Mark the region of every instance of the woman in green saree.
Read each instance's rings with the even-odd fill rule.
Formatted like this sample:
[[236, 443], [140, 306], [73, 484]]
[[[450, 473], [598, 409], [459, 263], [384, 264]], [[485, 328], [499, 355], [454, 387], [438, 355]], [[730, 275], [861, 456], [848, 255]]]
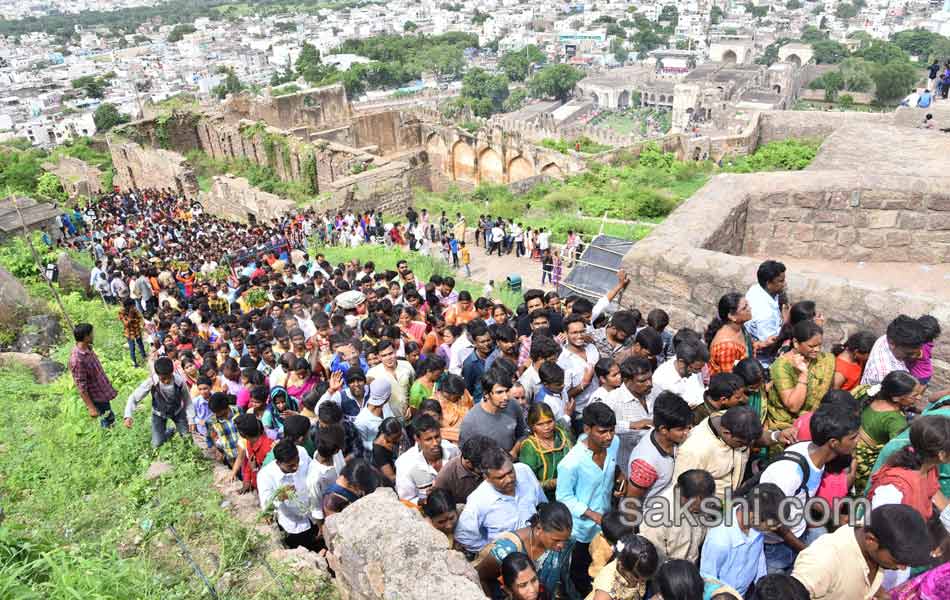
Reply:
[[798, 322], [792, 329], [792, 349], [778, 358], [770, 367], [772, 385], [768, 395], [765, 424], [770, 429], [784, 429], [792, 426], [796, 418], [803, 412], [815, 411], [824, 396], [832, 387], [835, 370], [835, 358], [833, 354], [821, 351], [823, 332], [822, 328], [812, 320]]
[[555, 499], [557, 465], [567, 454], [573, 445], [570, 435], [556, 423], [553, 412], [549, 405], [542, 403], [532, 405], [527, 418], [527, 422], [532, 434], [525, 440], [520, 449], [519, 460], [531, 468], [535, 474], [549, 500]]

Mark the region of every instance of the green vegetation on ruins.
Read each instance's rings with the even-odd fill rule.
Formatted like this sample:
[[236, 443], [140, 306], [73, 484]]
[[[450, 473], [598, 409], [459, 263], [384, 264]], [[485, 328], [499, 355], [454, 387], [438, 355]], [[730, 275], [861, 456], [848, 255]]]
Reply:
[[540, 145], [546, 148], [565, 154], [572, 152], [578, 152], [584, 154], [597, 154], [611, 149], [611, 146], [598, 143], [591, 139], [585, 136], [571, 139], [553, 139], [547, 138], [542, 140]]
[[56, 195], [40, 193], [50, 189], [51, 178], [56, 176], [43, 171], [42, 165], [47, 162], [56, 163], [62, 155], [85, 161], [103, 171], [102, 184], [105, 189], [111, 188], [114, 173], [110, 153], [93, 149], [91, 138], [83, 137], [57, 147], [51, 153], [39, 148], [32, 147], [27, 139], [23, 138], [11, 140], [0, 145], [0, 194], [13, 193], [57, 201], [62, 199]]
[[246, 159], [230, 160], [216, 159], [200, 150], [191, 150], [185, 156], [194, 171], [200, 190], [207, 191], [211, 188], [213, 176], [229, 174], [238, 177], [246, 178], [251, 185], [259, 189], [291, 200], [299, 207], [308, 207], [319, 199], [312, 186], [300, 181], [282, 181], [273, 167], [260, 165]]
[[[262, 535], [232, 515], [213, 486], [211, 466], [190, 439], [176, 438], [155, 451], [150, 447], [149, 418], [137, 418], [131, 431], [119, 426], [106, 432], [88, 415], [68, 372], [49, 385], [37, 385], [28, 371], [0, 369], [0, 408], [6, 416], [0, 424], [0, 491], [6, 518], [0, 526], [0, 597], [21, 600], [191, 600], [207, 593], [170, 534], [172, 525], [222, 600], [277, 600], [291, 593], [326, 600], [336, 597], [332, 587], [311, 572], [288, 568], [266, 557], [269, 550]], [[73, 321], [94, 324], [96, 351], [119, 394], [113, 404], [117, 410], [148, 372], [131, 366], [116, 309], [72, 293], [63, 297], [65, 309]], [[50, 301], [50, 292], [38, 275], [24, 241], [17, 239], [0, 246], [0, 265], [17, 275], [34, 297]], [[174, 470], [157, 479], [144, 478], [150, 462], [158, 460], [171, 464]], [[51, 354], [60, 363], [68, 359], [72, 341], [64, 341]], [[275, 572], [276, 580], [265, 570], [264, 559]], [[50, 302], [49, 313], [60, 314], [55, 303]]]
[[[636, 240], [643, 238], [652, 227], [706, 183], [711, 176], [721, 172], [749, 173], [747, 172], [803, 169], [814, 157], [821, 142], [809, 140], [786, 140], [763, 145], [752, 156], [736, 158], [720, 167], [711, 162], [677, 161], [673, 153], [663, 151], [654, 143], [647, 144], [638, 158], [623, 150], [617, 152], [608, 164], [590, 161], [587, 172], [567, 177], [564, 181], [552, 180], [538, 184], [523, 194], [515, 194], [503, 185], [482, 184], [473, 191], [466, 193], [454, 188], [445, 193], [419, 193], [415, 204], [437, 216], [443, 210], [452, 217], [461, 211], [469, 224], [476, 224], [479, 215], [486, 214], [513, 219], [527, 227], [549, 229], [555, 242], [565, 241], [568, 229], [590, 236], [602, 231], [607, 235]], [[601, 223], [605, 214], [608, 221]]]

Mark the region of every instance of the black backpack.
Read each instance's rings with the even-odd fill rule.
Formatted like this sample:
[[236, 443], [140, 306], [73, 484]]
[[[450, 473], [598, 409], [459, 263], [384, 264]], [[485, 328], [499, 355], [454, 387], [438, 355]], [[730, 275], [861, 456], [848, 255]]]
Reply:
[[811, 468], [806, 457], [797, 453], [783, 451], [778, 454], [765, 465], [753, 465], [752, 470], [752, 475], [736, 488], [734, 495], [738, 497], [745, 496], [753, 488], [759, 484], [761, 476], [768, 467], [777, 462], [785, 460], [795, 462], [799, 467], [802, 474], [802, 478], [800, 486], [796, 489], [793, 495], [795, 496], [804, 491], [806, 501], [809, 499], [808, 482], [810, 478]]

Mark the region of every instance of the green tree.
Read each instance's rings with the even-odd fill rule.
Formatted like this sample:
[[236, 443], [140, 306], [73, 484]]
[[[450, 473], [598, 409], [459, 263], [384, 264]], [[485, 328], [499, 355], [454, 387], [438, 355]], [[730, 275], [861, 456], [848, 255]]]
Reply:
[[854, 17], [858, 14], [858, 10], [853, 4], [845, 3], [839, 3], [835, 11], [836, 17], [846, 20]]
[[166, 40], [171, 43], [177, 42], [183, 39], [184, 35], [195, 33], [196, 29], [193, 25], [185, 24], [174, 25]]
[[541, 64], [545, 62], [545, 56], [536, 45], [527, 45], [524, 48], [504, 54], [499, 61], [499, 66], [511, 81], [524, 81], [530, 73], [531, 64]]
[[512, 112], [522, 108], [528, 96], [527, 91], [523, 88], [519, 88], [511, 91], [508, 97], [503, 104], [503, 112]]
[[414, 32], [418, 29], [418, 25], [412, 21], [406, 21], [403, 25], [403, 30], [408, 33]]
[[828, 102], [834, 102], [838, 94], [844, 88], [844, 82], [842, 76], [836, 71], [826, 73], [821, 79], [824, 87], [824, 99]]
[[873, 39], [866, 31], [860, 30], [859, 31], [855, 31], [848, 34], [848, 39], [853, 39], [859, 41], [859, 50], [865, 48], [870, 45]]
[[65, 202], [68, 196], [58, 176], [50, 172], [45, 172], [38, 178], [35, 191], [35, 195], [42, 199], [50, 202], [59, 203]]
[[324, 83], [336, 70], [332, 65], [323, 65], [319, 51], [311, 44], [304, 42], [295, 64], [297, 74], [309, 83], [315, 85]]
[[584, 76], [578, 69], [566, 64], [555, 64], [546, 66], [536, 73], [528, 82], [529, 91], [534, 98], [555, 98], [565, 102], [571, 95], [575, 86]]
[[950, 39], [939, 34], [917, 28], [917, 29], [901, 31], [891, 37], [892, 42], [909, 55], [917, 56], [920, 60], [928, 62], [934, 58], [942, 58], [950, 55]]
[[103, 103], [98, 106], [93, 116], [94, 123], [98, 132], [102, 133], [108, 131], [117, 125], [129, 122], [129, 117], [119, 112], [116, 106], [110, 103]]
[[722, 20], [724, 16], [724, 12], [718, 5], [714, 5], [710, 12], [711, 24], [719, 24]]
[[472, 68], [467, 71], [463, 78], [460, 96], [466, 106], [470, 107], [476, 116], [487, 117], [503, 110], [505, 100], [509, 97], [509, 80], [504, 74], [492, 75], [480, 68]]
[[880, 66], [873, 70], [872, 78], [875, 84], [875, 96], [877, 101], [883, 104], [891, 104], [907, 95], [919, 80], [919, 73], [913, 65], [905, 61], [894, 61]]
[[106, 89], [108, 85], [106, 78], [89, 75], [72, 80], [71, 84], [73, 89], [81, 90], [87, 96], [91, 98], [100, 99], [104, 97]]
[[485, 23], [492, 16], [487, 13], [482, 13], [477, 7], [473, 13], [472, 20], [473, 25], [481, 25]]
[[841, 44], [837, 42], [829, 40], [821, 40], [812, 43], [812, 47], [816, 63], [821, 64], [836, 64], [847, 58], [849, 54], [847, 48]]
[[906, 62], [910, 59], [905, 52], [896, 44], [879, 40], [873, 40], [869, 46], [854, 54], [860, 57], [867, 61], [883, 65], [893, 62]]
[[779, 50], [782, 46], [792, 41], [790, 38], [780, 38], [766, 47], [762, 55], [754, 60], [758, 64], [771, 65], [777, 62]]
[[612, 23], [607, 26], [606, 35], [624, 39], [627, 37], [626, 31], [622, 27], [615, 23]]
[[235, 94], [240, 92], [245, 89], [244, 85], [239, 79], [233, 69], [227, 67], [218, 71], [225, 73], [225, 78], [223, 82], [212, 89], [212, 94], [219, 99], [223, 99], [229, 94]]
[[613, 54], [615, 59], [618, 63], [624, 64], [629, 57], [629, 52], [620, 38], [613, 38], [610, 43], [610, 50]]
[[813, 26], [808, 26], [804, 28], [801, 37], [802, 42], [813, 43], [827, 39], [828, 34], [820, 29]]
[[668, 4], [662, 8], [661, 12], [658, 18], [658, 21], [663, 22], [669, 22], [669, 27], [671, 30], [676, 28], [678, 21], [678, 10], [676, 6], [672, 4]]
[[791, 10], [798, 10], [803, 6], [799, 0], [788, 0], [786, 3], [786, 9]]
[[849, 94], [841, 94], [838, 98], [838, 103], [842, 108], [849, 109], [854, 105], [855, 101], [853, 96]]
[[631, 38], [637, 51], [639, 59], [645, 58], [649, 52], [661, 46], [666, 40], [658, 35], [652, 30], [640, 30], [635, 34]]

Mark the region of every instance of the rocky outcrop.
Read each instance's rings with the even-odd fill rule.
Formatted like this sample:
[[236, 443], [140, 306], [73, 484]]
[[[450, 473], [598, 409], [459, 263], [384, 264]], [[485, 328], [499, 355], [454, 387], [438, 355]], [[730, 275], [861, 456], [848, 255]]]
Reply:
[[65, 372], [65, 368], [62, 364], [35, 353], [7, 352], [0, 352], [0, 368], [11, 367], [24, 367], [31, 370], [37, 383], [44, 384], [48, 384], [52, 382]]
[[9, 272], [0, 267], [0, 332], [11, 333], [19, 332], [28, 316], [37, 312], [38, 302], [33, 299], [25, 287]]
[[58, 343], [63, 332], [58, 318], [51, 315], [39, 315], [28, 319], [15, 344], [15, 349], [22, 353], [37, 353], [45, 355]]
[[93, 291], [90, 282], [91, 270], [72, 258], [66, 253], [60, 253], [56, 263], [59, 273], [59, 277], [58, 282], [61, 289], [66, 292], [79, 291], [87, 296], [91, 296]]
[[325, 523], [324, 534], [329, 549], [327, 559], [336, 576], [336, 583], [343, 600], [417, 600], [430, 599], [481, 600], [485, 598], [474, 570], [461, 553], [449, 549], [447, 538], [424, 521], [420, 514], [401, 503], [391, 489], [383, 488], [359, 500], [341, 513], [331, 515]]

